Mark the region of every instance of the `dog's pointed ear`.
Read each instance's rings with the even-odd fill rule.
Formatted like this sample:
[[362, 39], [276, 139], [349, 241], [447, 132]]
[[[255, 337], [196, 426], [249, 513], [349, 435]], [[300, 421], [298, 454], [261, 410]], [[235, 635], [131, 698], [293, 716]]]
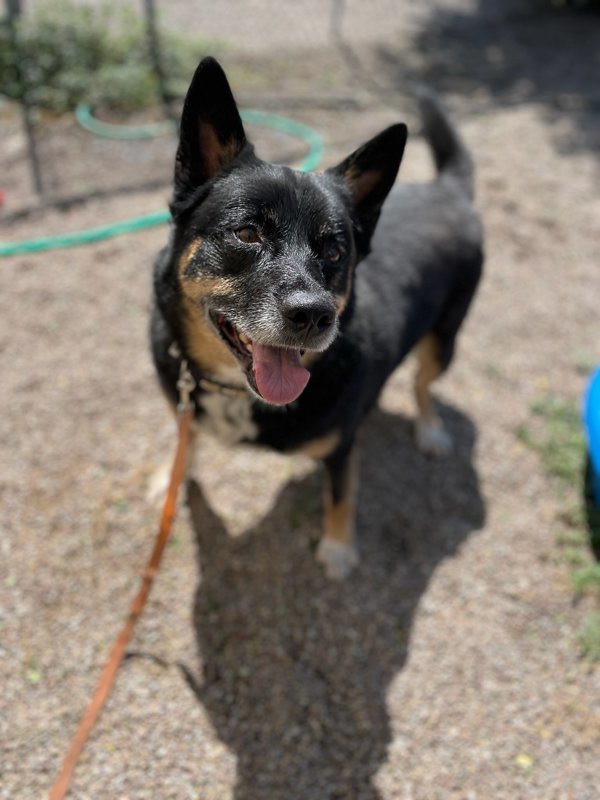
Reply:
[[376, 226], [383, 203], [394, 183], [400, 166], [407, 138], [407, 128], [402, 122], [388, 128], [359, 148], [337, 166], [327, 171], [342, 179], [350, 193], [356, 229], [358, 251], [362, 256], [369, 251], [369, 243]]
[[179, 142], [175, 162], [175, 196], [180, 198], [188, 194], [215, 176], [238, 156], [247, 143], [241, 119], [231, 90], [223, 69], [213, 57], [207, 57], [201, 61], [196, 70], [185, 99], [181, 118]]

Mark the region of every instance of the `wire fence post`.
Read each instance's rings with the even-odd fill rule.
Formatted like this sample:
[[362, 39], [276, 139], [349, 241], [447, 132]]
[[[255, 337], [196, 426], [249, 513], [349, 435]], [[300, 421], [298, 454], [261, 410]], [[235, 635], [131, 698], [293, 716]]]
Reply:
[[144, 4], [146, 20], [146, 26], [150, 56], [154, 72], [158, 82], [159, 91], [164, 110], [167, 116], [171, 121], [176, 129], [178, 122], [177, 116], [173, 108], [173, 96], [168, 88], [167, 80], [161, 56], [161, 52], [156, 17], [156, 5], [155, 0], [145, 0]]
[[41, 197], [44, 192], [41, 167], [35, 134], [35, 124], [33, 116], [33, 106], [30, 101], [28, 82], [21, 61], [21, 53], [17, 25], [17, 20], [21, 13], [21, 0], [6, 0], [7, 14], [6, 22], [8, 29], [10, 45], [14, 58], [14, 68], [19, 88], [19, 100], [22, 111], [24, 130], [27, 142], [30, 165], [35, 192]]

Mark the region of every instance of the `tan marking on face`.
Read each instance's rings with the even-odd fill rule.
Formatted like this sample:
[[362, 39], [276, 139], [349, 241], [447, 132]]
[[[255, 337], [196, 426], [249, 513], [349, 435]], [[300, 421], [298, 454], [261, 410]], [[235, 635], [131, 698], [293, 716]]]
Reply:
[[185, 297], [199, 304], [204, 297], [211, 294], [227, 294], [231, 289], [231, 283], [225, 278], [210, 276], [205, 276], [198, 274], [188, 274], [187, 269], [190, 263], [196, 255], [198, 250], [204, 241], [200, 238], [192, 241], [186, 248], [178, 264], [178, 272], [179, 282]]
[[344, 545], [353, 545], [355, 533], [356, 500], [358, 485], [358, 459], [354, 452], [349, 458], [344, 478], [343, 493], [342, 499], [336, 505], [333, 501], [329, 477], [326, 482], [324, 497], [324, 537]]
[[190, 296], [184, 295], [183, 304], [183, 326], [186, 351], [201, 369], [211, 375], [216, 375], [224, 368], [235, 366], [239, 370], [238, 362], [227, 346], [206, 318], [203, 311]]
[[433, 409], [430, 392], [430, 385], [442, 372], [439, 353], [440, 348], [438, 339], [432, 334], [428, 334], [418, 344], [415, 349], [415, 353], [418, 363], [414, 386], [416, 401], [421, 419], [429, 423], [435, 423], [438, 419]]
[[184, 300], [185, 317], [192, 321], [194, 326], [201, 325], [207, 326], [201, 306], [202, 301], [206, 296], [228, 294], [231, 290], [231, 282], [226, 278], [196, 274], [187, 274], [187, 269], [202, 244], [203, 240], [200, 238], [192, 241], [186, 248], [178, 264], [178, 277]]
[[190, 242], [186, 248], [179, 262], [178, 269], [178, 274], [181, 281], [185, 280], [185, 272], [190, 262], [195, 256], [197, 251], [202, 244], [203, 240], [201, 237]]
[[335, 297], [335, 301], [336, 309], [338, 316], [342, 315], [347, 305], [349, 299], [349, 295], [340, 295]]
[[187, 268], [196, 255], [202, 243], [202, 237], [188, 243], [178, 264], [178, 275], [183, 301], [183, 327], [186, 350], [202, 371], [216, 377], [226, 369], [240, 375], [240, 386], [246, 383], [236, 359], [207, 318], [205, 313], [203, 301], [212, 295], [226, 295], [232, 290], [231, 282], [226, 278], [188, 273]]
[[339, 431], [334, 431], [326, 435], [310, 441], [304, 444], [299, 448], [292, 451], [317, 459], [323, 459], [330, 455], [336, 449], [340, 442], [341, 437]]
[[232, 287], [231, 283], [228, 279], [224, 278], [209, 276], [196, 276], [191, 278], [186, 278], [180, 281], [180, 284], [185, 298], [199, 306], [206, 297], [212, 295], [216, 296], [218, 295], [222, 296], [230, 293]]
[[342, 315], [349, 301], [353, 285], [354, 269], [350, 269], [348, 273], [346, 285], [344, 292], [340, 295], [336, 295], [335, 300], [336, 310], [339, 318]]

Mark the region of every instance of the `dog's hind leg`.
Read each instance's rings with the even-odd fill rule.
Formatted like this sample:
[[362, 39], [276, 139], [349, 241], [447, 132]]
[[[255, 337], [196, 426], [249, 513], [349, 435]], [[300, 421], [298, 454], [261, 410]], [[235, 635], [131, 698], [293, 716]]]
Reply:
[[429, 334], [418, 344], [415, 352], [418, 364], [414, 384], [415, 394], [418, 411], [418, 416], [415, 422], [415, 435], [417, 444], [420, 450], [428, 455], [442, 456], [448, 454], [452, 448], [452, 439], [444, 428], [441, 420], [435, 412], [430, 391], [431, 384], [444, 370], [440, 355], [440, 342], [434, 334]]
[[347, 576], [359, 562], [355, 539], [355, 521], [358, 475], [357, 454], [353, 451], [339, 451], [325, 460], [326, 476], [324, 499], [324, 532], [317, 551], [317, 560], [324, 565], [327, 576], [336, 579], [341, 579]]
[[452, 448], [452, 439], [443, 426], [441, 419], [435, 413], [430, 392], [431, 383], [449, 367], [454, 355], [457, 335], [470, 307], [481, 276], [483, 264], [483, 252], [480, 244], [472, 241], [470, 255], [466, 257], [457, 274], [454, 286], [431, 332], [418, 343], [416, 350], [418, 365], [415, 380], [415, 393], [418, 410], [418, 417], [416, 423], [416, 438], [419, 448], [426, 453], [439, 456], [448, 454]]

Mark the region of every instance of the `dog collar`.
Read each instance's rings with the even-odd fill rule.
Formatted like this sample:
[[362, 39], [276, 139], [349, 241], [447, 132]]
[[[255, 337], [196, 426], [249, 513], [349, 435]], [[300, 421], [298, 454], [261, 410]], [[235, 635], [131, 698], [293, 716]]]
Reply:
[[243, 387], [229, 385], [204, 377], [200, 377], [198, 380], [198, 384], [200, 388], [206, 391], [211, 391], [220, 393], [227, 396], [235, 395], [246, 394], [247, 390]]
[[[204, 391], [210, 392], [214, 392], [229, 396], [243, 394], [247, 394], [246, 387], [235, 386], [229, 385], [200, 374], [193, 376], [197, 386]], [[182, 350], [178, 342], [173, 341], [169, 347], [168, 352], [171, 357], [178, 360], [181, 359], [185, 360], [192, 374], [196, 371], [193, 364], [183, 356]]]

